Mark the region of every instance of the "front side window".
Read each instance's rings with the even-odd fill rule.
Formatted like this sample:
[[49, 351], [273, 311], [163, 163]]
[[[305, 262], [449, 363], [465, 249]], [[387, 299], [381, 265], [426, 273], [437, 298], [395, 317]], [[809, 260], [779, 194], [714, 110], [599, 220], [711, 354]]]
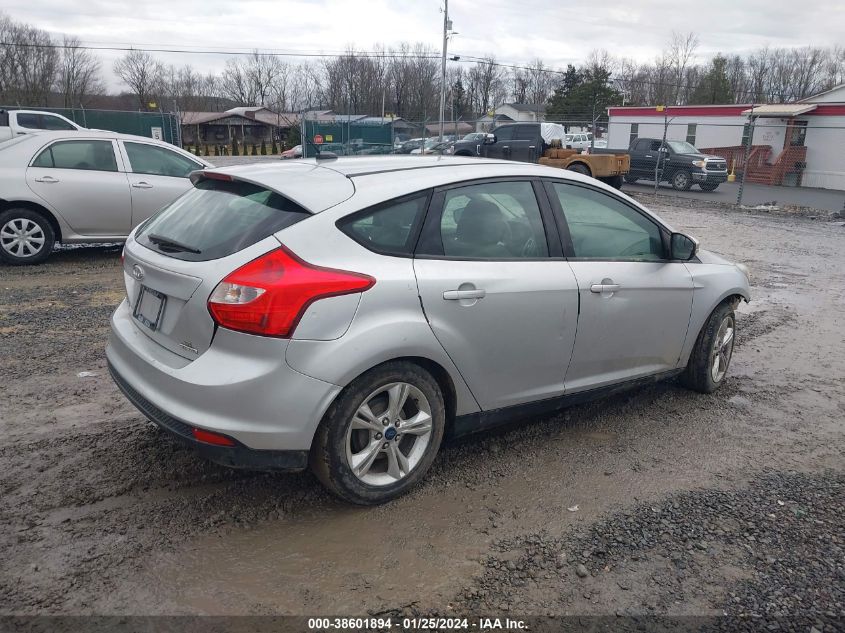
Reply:
[[637, 261], [654, 261], [664, 259], [664, 251], [659, 226], [654, 222], [622, 201], [593, 189], [562, 183], [554, 183], [553, 187], [560, 204], [571, 238], [574, 257], [585, 259], [601, 259]]
[[32, 163], [33, 167], [104, 171], [118, 171], [112, 142], [104, 140], [81, 140], [79, 141], [62, 141], [54, 143], [40, 153]]
[[338, 223], [338, 227], [345, 233], [360, 244], [371, 250], [385, 254], [410, 255], [413, 250], [413, 242], [425, 211], [428, 195], [424, 194], [410, 199], [406, 199], [389, 203], [375, 210], [356, 214], [349, 218], [345, 218]]
[[188, 158], [170, 150], [158, 146], [141, 143], [125, 142], [124, 144], [131, 167], [133, 173], [186, 178], [191, 172], [201, 168], [202, 166]]
[[442, 212], [439, 218], [439, 239], [442, 245], [442, 252], [429, 252], [425, 254], [442, 255], [464, 259], [512, 259], [548, 257], [549, 253], [540, 211], [531, 182], [525, 181], [507, 181], [486, 183], [451, 189], [446, 192]]
[[505, 126], [496, 130], [495, 133], [497, 141], [509, 141], [513, 139], [514, 126]]

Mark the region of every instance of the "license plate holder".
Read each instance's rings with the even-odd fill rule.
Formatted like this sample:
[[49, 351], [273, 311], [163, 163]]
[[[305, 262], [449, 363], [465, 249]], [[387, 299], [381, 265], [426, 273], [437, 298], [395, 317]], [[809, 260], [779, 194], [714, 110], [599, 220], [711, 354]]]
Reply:
[[136, 319], [151, 330], [156, 331], [159, 327], [162, 314], [163, 314], [166, 301], [166, 296], [162, 293], [142, 285], [134, 308], [133, 315]]

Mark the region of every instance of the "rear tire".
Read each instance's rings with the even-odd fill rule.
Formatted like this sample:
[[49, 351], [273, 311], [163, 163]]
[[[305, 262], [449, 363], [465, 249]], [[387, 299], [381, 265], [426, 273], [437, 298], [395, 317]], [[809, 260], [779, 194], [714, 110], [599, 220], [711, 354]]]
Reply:
[[686, 368], [680, 377], [681, 384], [690, 389], [703, 393], [712, 393], [720, 387], [726, 377], [735, 341], [735, 315], [732, 305], [726, 302], [719, 305], [711, 314], [698, 336]]
[[708, 191], [708, 192], [716, 190], [718, 186], [718, 183], [700, 183], [700, 188], [704, 191]]
[[363, 374], [344, 389], [326, 413], [316, 433], [310, 457], [311, 469], [324, 486], [335, 495], [348, 502], [360, 505], [374, 505], [384, 503], [404, 494], [422, 479], [432, 464], [440, 447], [445, 427], [445, 406], [441, 390], [435, 379], [426, 371], [413, 363], [398, 361], [384, 364]]
[[612, 176], [600, 178], [601, 181], [604, 182], [614, 188], [621, 190], [623, 182], [623, 177], [619, 175], [615, 176]]
[[692, 185], [692, 177], [690, 172], [685, 170], [679, 170], [672, 175], [671, 182], [673, 189], [680, 191], [686, 191], [690, 189]]
[[624, 181], [629, 184], [635, 184], [639, 179], [638, 177], [630, 175], [631, 174], [626, 174], [624, 177]]
[[11, 208], [0, 213], [0, 261], [13, 265], [32, 265], [42, 263], [51, 255], [55, 241], [55, 234], [51, 223], [42, 213], [26, 208]]
[[574, 172], [588, 176], [592, 176], [590, 169], [585, 165], [581, 163], [577, 163], [569, 166], [567, 169]]

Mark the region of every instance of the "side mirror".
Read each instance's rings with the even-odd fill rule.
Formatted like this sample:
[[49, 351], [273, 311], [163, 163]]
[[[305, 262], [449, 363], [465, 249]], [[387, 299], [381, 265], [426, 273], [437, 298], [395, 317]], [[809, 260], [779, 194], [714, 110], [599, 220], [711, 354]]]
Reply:
[[494, 144], [497, 142], [497, 138], [495, 134], [489, 133], [485, 135], [484, 139], [483, 144], [487, 145], [490, 144]]
[[667, 153], [669, 152], [668, 148], [664, 147], [662, 147], [658, 150], [662, 153]]
[[696, 239], [681, 233], [675, 233], [671, 234], [670, 243], [670, 259], [674, 260], [687, 261], [691, 260], [697, 253], [699, 244]]

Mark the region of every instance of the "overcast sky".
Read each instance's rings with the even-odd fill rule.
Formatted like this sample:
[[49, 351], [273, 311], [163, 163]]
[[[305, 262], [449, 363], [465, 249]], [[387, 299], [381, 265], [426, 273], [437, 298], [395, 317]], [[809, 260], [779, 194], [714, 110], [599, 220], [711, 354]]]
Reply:
[[[604, 0], [600, 2], [567, 2], [559, 0], [450, 0], [450, 12], [457, 35], [450, 45], [451, 53], [478, 56], [493, 54], [502, 62], [524, 64], [539, 56], [554, 67], [581, 60], [593, 48], [604, 48], [615, 55], [649, 61], [656, 56], [674, 31], [696, 31], [700, 41], [698, 59], [705, 59], [715, 52], [743, 52], [763, 46], [845, 45], [845, 2], [838, 0], [708, 0], [694, 3], [663, 0]], [[216, 48], [227, 50], [275, 49], [279, 51], [338, 52], [350, 45], [369, 50], [375, 42], [389, 46], [402, 41], [424, 42], [440, 50], [442, 25], [441, 0], [138, 0], [134, 2], [107, 0], [3, 0], [2, 10], [15, 20], [28, 22], [56, 35], [65, 33], [78, 36], [85, 44], [145, 47]], [[179, 65], [190, 63], [203, 72], [220, 70], [226, 56], [190, 54], [158, 54], [162, 61]], [[120, 53], [100, 51], [110, 88], [118, 87], [110, 72], [112, 62]]]

